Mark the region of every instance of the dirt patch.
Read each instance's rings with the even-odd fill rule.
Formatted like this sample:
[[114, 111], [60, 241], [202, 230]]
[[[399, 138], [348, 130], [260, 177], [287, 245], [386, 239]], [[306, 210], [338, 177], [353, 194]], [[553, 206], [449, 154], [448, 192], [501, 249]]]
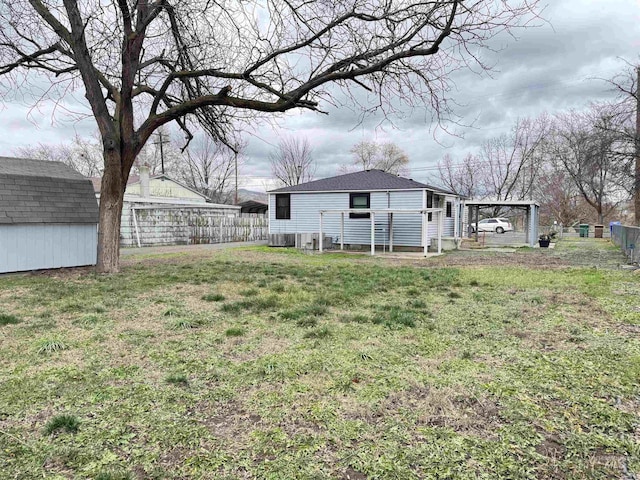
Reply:
[[556, 435], [547, 435], [544, 439], [536, 448], [536, 452], [543, 456], [550, 457], [554, 459], [562, 459], [566, 453], [566, 447], [561, 443], [561, 439]]
[[416, 387], [392, 395], [375, 410], [366, 410], [362, 408], [346, 413], [347, 417], [361, 420], [374, 425], [384, 421], [384, 417], [389, 415], [405, 418], [409, 416], [415, 416], [416, 424], [434, 427], [449, 428], [457, 432], [479, 436], [488, 439], [494, 438], [498, 427], [502, 425], [499, 406], [492, 398], [477, 396], [447, 387], [438, 388], [422, 387]]
[[341, 480], [367, 480], [367, 476], [362, 473], [350, 467], [345, 470], [345, 471], [342, 477], [341, 476]]
[[206, 401], [197, 403], [195, 406], [189, 409], [187, 414], [197, 422], [205, 427], [217, 438], [223, 440], [229, 445], [245, 445], [249, 434], [260, 424], [262, 420], [260, 416], [254, 413], [248, 412], [241, 403], [235, 400], [230, 400], [224, 403], [212, 404]]

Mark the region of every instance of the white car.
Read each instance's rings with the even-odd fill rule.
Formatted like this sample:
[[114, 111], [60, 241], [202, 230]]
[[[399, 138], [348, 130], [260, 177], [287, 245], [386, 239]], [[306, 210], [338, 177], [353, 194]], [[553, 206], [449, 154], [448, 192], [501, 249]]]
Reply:
[[[501, 234], [502, 233], [515, 230], [512, 225], [507, 218], [490, 218], [486, 219], [478, 221], [478, 232], [493, 232]], [[475, 233], [475, 223], [471, 223], [471, 231]]]

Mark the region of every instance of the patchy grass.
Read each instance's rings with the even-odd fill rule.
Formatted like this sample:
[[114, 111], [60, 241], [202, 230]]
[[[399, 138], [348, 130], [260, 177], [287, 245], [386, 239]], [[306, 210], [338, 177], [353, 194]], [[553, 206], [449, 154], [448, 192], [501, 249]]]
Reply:
[[10, 325], [14, 325], [20, 323], [20, 319], [14, 315], [4, 313], [0, 313], [0, 326]]
[[[0, 477], [17, 478], [139, 479], [144, 478], [231, 478], [574, 479], [634, 478], [640, 474], [640, 302], [640, 276], [613, 269], [616, 252], [603, 242], [567, 242], [552, 251], [522, 250], [510, 256], [463, 252], [427, 260], [404, 261], [342, 255], [304, 255], [294, 250], [260, 248], [127, 259], [122, 274], [108, 276], [61, 272], [0, 278], [0, 309], [17, 319], [0, 332]], [[47, 434], [61, 407], [73, 409], [82, 426], [69, 438], [65, 421]]]
[[77, 433], [80, 425], [78, 418], [72, 415], [64, 414], [53, 416], [53, 418], [46, 424], [44, 431], [46, 435], [51, 435], [58, 432], [63, 431], [70, 433]]

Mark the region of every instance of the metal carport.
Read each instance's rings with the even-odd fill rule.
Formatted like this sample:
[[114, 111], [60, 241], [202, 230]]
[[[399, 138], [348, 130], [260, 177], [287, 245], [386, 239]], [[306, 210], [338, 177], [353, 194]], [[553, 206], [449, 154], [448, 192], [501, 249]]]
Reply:
[[468, 207], [468, 225], [475, 224], [475, 240], [478, 241], [478, 231], [479, 213], [481, 208], [487, 208], [504, 207], [516, 209], [521, 209], [525, 211], [526, 221], [525, 233], [526, 233], [525, 243], [532, 247], [536, 245], [538, 238], [539, 205], [534, 200], [504, 201], [488, 201], [482, 200], [480, 201], [468, 200], [464, 202], [466, 207]]

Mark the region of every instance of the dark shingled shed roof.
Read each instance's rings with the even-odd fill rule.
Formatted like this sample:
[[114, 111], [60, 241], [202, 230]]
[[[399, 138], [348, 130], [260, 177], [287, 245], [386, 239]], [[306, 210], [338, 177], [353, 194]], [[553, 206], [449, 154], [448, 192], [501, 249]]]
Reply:
[[286, 187], [270, 191], [270, 193], [309, 192], [346, 191], [362, 191], [395, 190], [426, 189], [442, 193], [452, 193], [441, 188], [428, 185], [409, 179], [388, 173], [381, 170], [372, 169], [337, 176]]
[[98, 224], [98, 207], [91, 181], [61, 162], [0, 157], [0, 224], [49, 223], [76, 224]]

